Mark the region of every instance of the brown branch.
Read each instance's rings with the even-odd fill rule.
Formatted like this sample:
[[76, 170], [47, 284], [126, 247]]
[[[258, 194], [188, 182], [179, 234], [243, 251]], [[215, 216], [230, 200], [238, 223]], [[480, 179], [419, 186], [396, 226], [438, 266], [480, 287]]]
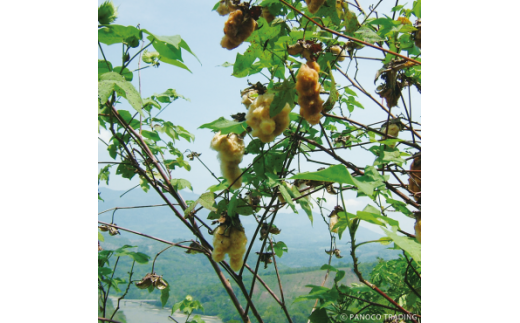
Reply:
[[320, 24], [297, 9], [290, 4], [283, 0], [279, 0], [284, 4], [292, 9], [322, 29], [336, 35], [365, 45], [390, 54], [400, 57], [409, 61], [413, 62], [418, 65], [421, 65], [421, 62], [415, 60], [403, 55], [366, 42], [353, 37], [349, 36], [343, 34], [326, 27], [324, 25]]
[[[316, 142], [300, 136], [298, 136], [300, 139], [320, 148], [325, 152], [330, 155], [335, 159], [342, 163], [346, 166], [352, 169], [359, 175], [364, 175], [364, 172], [352, 163], [346, 161], [340, 157], [334, 154], [324, 147]], [[396, 194], [408, 204], [412, 205], [418, 209], [420, 209], [420, 205], [415, 202], [408, 197], [403, 193], [398, 190], [389, 183], [385, 182], [385, 186], [389, 189]]]
[[101, 321], [107, 322], [118, 323], [123, 323], [121, 322], [110, 319], [99, 317], [98, 316], [98, 320]]
[[[350, 81], [352, 85], [375, 102], [378, 105], [386, 112], [390, 114], [394, 119], [396, 115], [391, 114], [390, 111], [386, 108], [369, 93], [355, 83], [353, 81], [347, 74], [342, 71], [338, 65], [336, 65], [338, 71]], [[421, 137], [412, 127], [412, 129], [407, 126], [409, 125], [404, 124], [403, 125], [406, 129], [411, 130], [418, 138], [422, 138]]]

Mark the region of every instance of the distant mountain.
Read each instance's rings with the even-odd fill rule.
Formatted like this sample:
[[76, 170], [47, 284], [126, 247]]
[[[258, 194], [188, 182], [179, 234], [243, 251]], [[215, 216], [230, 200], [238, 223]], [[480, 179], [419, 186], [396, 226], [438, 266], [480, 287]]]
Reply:
[[[298, 214], [292, 213], [291, 209], [287, 208], [276, 216], [275, 223], [282, 231], [280, 235], [275, 236], [276, 240], [285, 242], [290, 250], [277, 260], [281, 267], [300, 267], [319, 266], [327, 262], [329, 257], [324, 251], [330, 249], [330, 236], [328, 232], [328, 227], [319, 213], [313, 213], [314, 225], [312, 226], [306, 214], [302, 211]], [[191, 232], [180, 222], [172, 211], [166, 206], [156, 207], [116, 210], [114, 217], [114, 222], [123, 227], [171, 241], [178, 240], [192, 239]], [[145, 194], [139, 187], [120, 197], [125, 191], [116, 191], [105, 188], [99, 189], [104, 202], [99, 200], [98, 207], [99, 212], [116, 207], [140, 206], [165, 204], [156, 192], [152, 190]], [[377, 257], [388, 259], [396, 258], [399, 252], [395, 250], [390, 250], [385, 246], [376, 243], [372, 243], [361, 246], [356, 253], [361, 262], [375, 261]], [[337, 237], [336, 245], [342, 252], [343, 259], [333, 258], [332, 264], [353, 262], [348, 254], [350, 238], [346, 231], [340, 241]], [[380, 239], [381, 235], [360, 226], [356, 234], [356, 242]], [[256, 225], [255, 219], [251, 216], [242, 216], [241, 220], [249, 240], [253, 236]], [[146, 238], [132, 234], [122, 232], [122, 237], [126, 238], [132, 243]], [[183, 197], [188, 200], [196, 200], [199, 196], [189, 191], [182, 191]], [[112, 210], [98, 216], [100, 221], [111, 222]], [[200, 219], [205, 219], [209, 212], [205, 208], [198, 213]], [[212, 242], [212, 237], [203, 230], [208, 241]], [[259, 251], [260, 243], [253, 247], [253, 251]]]

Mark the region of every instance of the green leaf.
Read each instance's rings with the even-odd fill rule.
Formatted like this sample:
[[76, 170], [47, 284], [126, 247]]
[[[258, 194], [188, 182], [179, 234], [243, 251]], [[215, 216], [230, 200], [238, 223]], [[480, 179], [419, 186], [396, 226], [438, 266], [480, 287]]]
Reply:
[[100, 81], [98, 83], [98, 94], [101, 104], [105, 104], [114, 90], [117, 94], [127, 99], [131, 106], [144, 116], [141, 108], [143, 104], [142, 100], [139, 94], [132, 84], [126, 81], [124, 77], [115, 72], [111, 72], [103, 74], [99, 77]]
[[164, 92], [159, 94], [156, 93], [150, 97], [153, 99], [157, 99], [156, 100], [162, 103], [170, 103], [180, 98], [181, 98], [187, 101], [191, 100], [187, 98], [182, 95], [178, 94], [175, 89], [168, 89]]
[[277, 242], [277, 243], [273, 245], [275, 254], [279, 257], [282, 257], [283, 253], [284, 252], [288, 252], [288, 248], [286, 244], [284, 242], [280, 241]]
[[329, 60], [328, 62], [327, 60], [327, 65], [329, 73], [330, 79], [330, 84], [326, 84], [326, 90], [328, 89], [330, 94], [327, 100], [324, 104], [322, 109], [326, 112], [331, 111], [334, 106], [336, 102], [338, 99], [339, 94], [336, 88], [336, 86]]
[[111, 25], [98, 29], [98, 41], [105, 44], [109, 45], [117, 43], [131, 43], [137, 40], [142, 40], [142, 32], [136, 28], [132, 26]]
[[[302, 208], [306, 213], [308, 217], [311, 222], [311, 225], [313, 225], [313, 217], [311, 208], [311, 204], [307, 198], [301, 198], [295, 201], [302, 207]], [[293, 186], [292, 191], [293, 194], [296, 199], [302, 195], [299, 191], [298, 187]]]
[[140, 186], [142, 190], [146, 193], [149, 191], [150, 187], [148, 183], [145, 178], [144, 178], [141, 176], [139, 176], [140, 180]]
[[214, 194], [211, 192], [206, 192], [201, 195], [197, 201], [205, 208], [211, 211], [216, 211], [216, 208], [212, 206], [215, 202], [214, 198]]
[[247, 50], [244, 55], [237, 53], [236, 59], [233, 65], [233, 71], [232, 75], [239, 78], [247, 76], [255, 73], [250, 73], [252, 69], [253, 64], [257, 57], [256, 47], [252, 45]]
[[119, 67], [116, 67], [112, 70], [115, 72], [122, 75], [125, 79], [125, 80], [131, 82], [133, 78], [133, 74], [129, 69], [125, 67], [122, 73], [121, 72], [121, 66], [117, 66]]
[[329, 17], [336, 26], [339, 26], [341, 23], [341, 21], [336, 10], [336, 0], [327, 0], [319, 9], [314, 16], [319, 17], [325, 17], [325, 18]]
[[107, 165], [101, 169], [98, 175], [98, 186], [100, 182], [101, 181], [105, 181], [107, 185], [109, 185], [110, 167], [114, 166], [112, 165]]
[[134, 129], [138, 129], [140, 124], [139, 120], [132, 116], [128, 111], [120, 109], [118, 112], [122, 119]]
[[229, 204], [228, 205], [227, 210], [229, 217], [233, 218], [236, 214], [236, 208], [238, 204], [237, 196], [238, 192], [238, 191], [234, 193], [234, 194], [230, 200]]
[[318, 308], [320, 309], [316, 309], [309, 317], [310, 322], [313, 323], [329, 323], [330, 321], [327, 314], [327, 310], [324, 308]]
[[369, 196], [372, 197], [374, 192], [374, 189], [383, 186], [386, 178], [379, 174], [377, 170], [372, 166], [366, 166], [365, 169], [365, 175], [356, 177], [353, 177], [353, 181], [360, 191]]
[[234, 133], [239, 134], [246, 130], [247, 126], [245, 121], [240, 123], [235, 121], [230, 120], [226, 120], [224, 117], [220, 117], [220, 118], [212, 122], [201, 125], [199, 129], [203, 128], [207, 128], [216, 131], [221, 131], [221, 134], [225, 134]]
[[167, 284], [166, 288], [162, 289], [161, 292], [161, 298], [160, 296], [162, 307], [164, 307], [165, 306], [169, 298], [170, 289], [170, 285], [163, 277], [163, 279], [166, 283]]
[[412, 10], [414, 14], [417, 18], [421, 18], [421, 0], [416, 0], [418, 1], [414, 1], [413, 8]]
[[269, 114], [271, 118], [275, 116], [282, 111], [286, 104], [289, 104], [291, 110], [294, 106], [295, 98], [295, 83], [292, 82], [286, 79], [284, 82], [274, 86], [269, 92], [275, 92], [275, 96], [271, 104]]
[[[107, 73], [113, 70], [112, 64], [108, 61], [98, 59], [98, 76], [102, 74]], [[108, 67], [107, 65], [108, 62]]]
[[343, 88], [345, 92], [345, 93], [350, 95], [358, 97], [357, 96], [356, 92], [355, 92], [351, 89], [349, 87], [345, 87]]
[[335, 272], [339, 270], [337, 269], [333, 266], [326, 264], [325, 264], [319, 269], [322, 270], [326, 270], [335, 271]]
[[104, 241], [104, 237], [101, 233], [101, 232], [98, 231], [98, 240], [102, 242]]
[[368, 27], [364, 26], [363, 26], [357, 30], [354, 34], [356, 37], [369, 43], [373, 43], [377, 42], [384, 41], [384, 39], [380, 37], [377, 33]]
[[181, 190], [185, 188], [188, 188], [193, 191], [193, 189], [190, 182], [184, 179], [173, 179], [170, 181], [172, 185], [177, 191]]
[[154, 131], [142, 130], [142, 135], [147, 138], [155, 141], [159, 141], [161, 140], [159, 135]]
[[334, 279], [334, 281], [337, 283], [338, 282], [345, 277], [345, 271], [341, 270], [337, 271], [336, 275]]
[[130, 165], [128, 160], [124, 160], [125, 163], [119, 164], [116, 170], [116, 174], [119, 175], [120, 175], [124, 178], [128, 178], [129, 179], [133, 178], [136, 174], [135, 168], [131, 165]]
[[306, 172], [295, 175], [289, 179], [303, 179], [319, 181], [336, 182], [338, 183], [355, 185], [354, 179], [349, 172], [347, 168], [343, 165], [333, 165], [323, 170], [315, 172]]
[[383, 226], [385, 226], [387, 223], [394, 227], [400, 228], [399, 227], [399, 222], [393, 219], [381, 215], [379, 210], [370, 205], [367, 205], [363, 211], [358, 211], [357, 210], [356, 217], [367, 222], [378, 225]]
[[393, 240], [395, 244], [405, 251], [417, 262], [421, 262], [421, 244], [417, 243], [414, 239], [408, 237], [400, 236], [395, 232], [393, 232], [383, 229], [389, 238]]
[[289, 194], [285, 186], [283, 185], [279, 185], [279, 190], [281, 194], [287, 203], [292, 209], [295, 213], [299, 213], [296, 210], [294, 202], [293, 203], [292, 198]]

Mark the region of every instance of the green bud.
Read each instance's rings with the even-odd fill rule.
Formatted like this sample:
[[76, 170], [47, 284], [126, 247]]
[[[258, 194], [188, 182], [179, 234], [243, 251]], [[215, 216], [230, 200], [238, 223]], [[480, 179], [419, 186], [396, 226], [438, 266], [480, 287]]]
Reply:
[[114, 22], [117, 18], [117, 9], [112, 2], [113, 1], [108, 0], [101, 4], [98, 8], [98, 22], [103, 25], [107, 25]]
[[157, 67], [159, 66], [159, 59], [160, 55], [159, 53], [155, 51], [153, 52], [149, 52], [146, 50], [145, 50], [142, 57], [143, 62], [150, 64]]

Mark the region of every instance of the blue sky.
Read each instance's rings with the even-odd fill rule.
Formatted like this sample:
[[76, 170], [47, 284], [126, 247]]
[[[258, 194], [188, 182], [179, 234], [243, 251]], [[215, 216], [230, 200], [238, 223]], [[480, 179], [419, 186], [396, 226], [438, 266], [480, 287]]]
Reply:
[[[219, 66], [226, 62], [234, 63], [237, 52], [243, 53], [249, 44], [245, 43], [231, 51], [222, 48], [219, 43], [223, 35], [223, 25], [227, 18], [219, 16], [216, 12], [211, 10], [216, 1], [155, 1], [145, 2], [132, 0], [130, 1], [114, 1], [120, 15], [115, 24], [140, 26], [155, 34], [164, 36], [179, 35], [186, 41], [201, 62], [187, 52], [183, 52], [183, 60], [193, 73], [164, 63], [158, 68], [151, 67], [141, 71], [141, 87], [143, 99], [171, 88], [190, 99], [190, 102], [180, 99], [174, 102], [161, 114], [161, 118], [182, 126], [195, 135], [195, 143], [180, 141], [175, 146], [182, 151], [189, 149], [203, 154], [201, 158], [215, 174], [220, 175], [220, 168], [216, 152], [208, 147], [213, 134], [209, 129], [198, 129], [199, 126], [223, 116], [229, 119], [231, 114], [247, 111], [241, 103], [240, 90], [248, 86], [247, 81], [254, 83], [258, 81], [265, 82], [266, 78], [259, 74], [244, 78], [231, 77], [232, 67], [227, 68]], [[191, 172], [180, 170], [174, 172], [174, 177], [187, 179], [191, 182], [195, 193], [200, 194], [217, 182], [198, 161], [194, 159]], [[359, 93], [358, 100], [366, 109], [355, 109], [351, 116], [354, 120], [367, 124], [386, 119], [386, 113], [369, 99]], [[365, 88], [376, 97], [374, 79], [376, 72], [381, 66], [380, 61], [358, 60], [360, 73], [357, 78]], [[365, 151], [356, 150], [343, 150], [342, 157], [362, 167], [373, 164], [373, 155]], [[126, 190], [138, 184], [137, 176], [131, 182], [116, 175], [113, 166], [109, 188], [119, 190]], [[102, 44], [105, 55], [116, 66], [120, 66], [121, 54], [121, 43], [109, 46]], [[364, 208], [369, 199], [355, 199], [355, 193], [351, 192], [346, 195], [347, 208], [352, 212]], [[412, 88], [412, 102], [414, 119], [419, 121], [421, 101], [418, 93]], [[358, 55], [362, 56], [383, 58], [382, 52], [365, 47]], [[99, 141], [98, 146], [99, 161], [111, 161], [104, 144]], [[396, 3], [392, 1], [383, 1], [378, 8], [383, 12], [387, 12]], [[320, 166], [316, 164], [302, 162], [302, 171], [314, 171]], [[350, 83], [342, 75], [336, 72], [335, 76], [336, 82], [345, 86]], [[333, 163], [334, 161], [325, 154], [315, 153], [314, 158]], [[252, 160], [253, 156], [245, 156], [241, 166], [246, 167]], [[106, 141], [111, 137], [108, 132], [103, 131], [98, 135]], [[124, 99], [119, 109], [133, 110]], [[361, 1], [361, 6], [368, 12], [370, 1]], [[138, 90], [138, 75], [135, 71], [133, 83]], [[398, 114], [405, 111], [395, 106], [391, 112]], [[410, 139], [408, 132], [401, 132], [400, 137], [404, 139]], [[350, 60], [348, 58], [341, 65], [345, 71]], [[137, 59], [132, 62], [130, 69], [137, 69]], [[408, 230], [413, 232], [413, 221], [409, 220]], [[293, 112], [298, 112], [299, 107], [295, 107]], [[329, 208], [336, 204], [330, 202]], [[98, 58], [102, 57], [98, 49]], [[103, 182], [100, 186], [106, 186]]]

